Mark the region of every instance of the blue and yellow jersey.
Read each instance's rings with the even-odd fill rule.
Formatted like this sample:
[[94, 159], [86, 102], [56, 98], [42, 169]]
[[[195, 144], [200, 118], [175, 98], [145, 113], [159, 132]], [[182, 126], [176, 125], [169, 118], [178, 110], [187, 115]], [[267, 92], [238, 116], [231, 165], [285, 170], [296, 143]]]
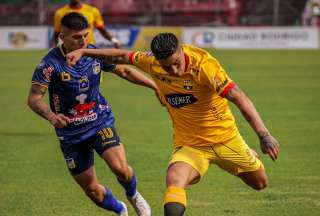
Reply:
[[60, 32], [61, 30], [61, 20], [65, 15], [70, 13], [72, 12], [76, 12], [81, 14], [85, 17], [86, 17], [89, 23], [90, 29], [90, 31], [88, 37], [88, 42], [91, 44], [95, 44], [93, 32], [94, 32], [94, 27], [97, 28], [104, 28], [104, 21], [99, 11], [96, 7], [86, 4], [81, 4], [83, 5], [79, 8], [73, 8], [69, 6], [71, 5], [66, 5], [56, 11], [54, 17], [54, 28], [55, 32]]
[[[114, 117], [110, 107], [105, 99], [99, 92], [101, 70], [106, 71], [110, 71], [114, 70], [116, 66], [112, 64], [107, 64], [98, 59], [87, 57], [82, 57], [73, 68], [68, 65], [61, 45], [52, 49], [42, 60], [35, 69], [32, 79], [32, 83], [44, 86], [48, 88], [50, 105], [51, 110], [55, 113], [61, 113], [67, 116], [71, 119], [71, 123], [66, 128], [56, 128], [56, 132], [61, 141], [65, 143], [77, 143], [82, 141], [93, 135], [102, 123], [113, 126], [114, 122]], [[91, 44], [87, 48], [95, 48]]]
[[236, 85], [229, 77], [218, 61], [214, 58], [206, 51], [189, 45], [182, 45], [186, 63], [186, 71], [181, 77], [170, 75], [162, 68], [151, 52], [135, 52], [130, 55], [130, 59], [131, 63], [146, 72], [150, 74], [166, 98], [167, 102], [166, 106], [173, 122], [174, 134], [174, 142], [175, 146], [204, 146], [210, 144], [216, 144], [224, 142], [236, 136], [238, 130], [236, 126], [234, 118], [229, 108], [227, 99], [224, 98], [228, 91]]

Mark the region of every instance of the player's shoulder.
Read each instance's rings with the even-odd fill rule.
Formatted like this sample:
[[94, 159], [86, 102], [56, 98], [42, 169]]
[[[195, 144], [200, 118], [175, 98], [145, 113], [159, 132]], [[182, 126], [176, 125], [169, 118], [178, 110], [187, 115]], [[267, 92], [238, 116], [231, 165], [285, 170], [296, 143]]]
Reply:
[[186, 44], [184, 45], [182, 45], [184, 52], [189, 58], [191, 66], [198, 68], [202, 68], [206, 65], [208, 64], [213, 65], [219, 64], [218, 62], [210, 53], [203, 49], [192, 45]]
[[203, 49], [189, 44], [186, 44], [182, 45], [184, 52], [189, 55], [194, 57], [195, 58], [199, 61], [203, 61], [214, 57], [210, 54], [210, 53]]
[[133, 51], [132, 54], [133, 60], [136, 62], [143, 61], [154, 62], [155, 60], [154, 53], [153, 55], [152, 51]]
[[51, 48], [47, 53], [42, 59], [40, 63], [40, 67], [41, 65], [46, 66], [50, 66], [55, 67], [55, 65], [59, 64], [59, 63], [61, 60], [61, 54], [59, 48], [60, 47], [54, 47], [56, 48]]
[[88, 11], [93, 11], [91, 12], [98, 11], [100, 10], [98, 8], [94, 6], [89, 4], [83, 3], [83, 7], [82, 5], [83, 10]]
[[67, 5], [65, 5], [59, 8], [55, 11], [55, 15], [63, 15], [68, 12], [69, 8], [69, 6]]

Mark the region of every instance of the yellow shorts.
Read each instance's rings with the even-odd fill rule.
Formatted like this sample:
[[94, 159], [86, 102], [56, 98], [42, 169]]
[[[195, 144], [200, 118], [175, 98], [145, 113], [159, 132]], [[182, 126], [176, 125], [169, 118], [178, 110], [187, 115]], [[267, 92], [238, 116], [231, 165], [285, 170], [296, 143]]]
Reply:
[[249, 172], [258, 170], [263, 165], [261, 161], [253, 155], [250, 149], [243, 139], [239, 133], [236, 137], [224, 143], [220, 144], [214, 144], [201, 147], [196, 147], [184, 146], [175, 148], [172, 155], [172, 159], [170, 160], [169, 165], [176, 162], [184, 162], [190, 165], [199, 172], [201, 177], [205, 174], [210, 164], [216, 164], [221, 168], [234, 175], [237, 175], [242, 172]]

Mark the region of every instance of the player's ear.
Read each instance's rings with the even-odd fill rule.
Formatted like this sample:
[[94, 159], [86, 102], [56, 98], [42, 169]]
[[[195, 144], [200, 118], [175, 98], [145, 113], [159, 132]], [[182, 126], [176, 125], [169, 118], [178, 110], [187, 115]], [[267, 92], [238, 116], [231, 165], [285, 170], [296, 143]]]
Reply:
[[65, 37], [65, 34], [62, 32], [59, 33], [59, 37], [62, 41]]

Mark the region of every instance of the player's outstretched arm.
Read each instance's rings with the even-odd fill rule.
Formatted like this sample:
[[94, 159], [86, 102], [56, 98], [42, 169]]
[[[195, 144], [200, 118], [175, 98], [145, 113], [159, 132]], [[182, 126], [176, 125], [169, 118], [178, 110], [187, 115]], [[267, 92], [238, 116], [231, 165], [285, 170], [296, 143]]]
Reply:
[[158, 87], [155, 82], [144, 75], [133, 68], [126, 65], [116, 65], [116, 67], [112, 72], [116, 74], [120, 77], [129, 81], [135, 84], [147, 87], [153, 90], [154, 90], [155, 93], [160, 103], [163, 105], [165, 104], [165, 99], [163, 95], [160, 91]]
[[244, 92], [237, 87], [235, 87], [228, 92], [225, 97], [230, 101], [234, 103], [240, 110], [242, 114], [254, 130], [258, 136], [259, 137], [261, 149], [264, 154], [268, 154], [271, 158], [272, 160], [276, 160], [278, 156], [280, 148], [280, 147], [277, 141], [269, 132], [262, 120], [251, 100], [246, 96]]
[[70, 121], [68, 117], [67, 117], [62, 114], [57, 114], [53, 113], [47, 103], [43, 101], [43, 98], [46, 92], [47, 88], [43, 86], [36, 84], [32, 84], [32, 85], [29, 92], [28, 99], [28, 106], [36, 113], [42, 117], [47, 120], [54, 126], [58, 128], [62, 128], [67, 126], [67, 125]]
[[83, 56], [91, 56], [91, 57], [104, 59], [105, 61], [109, 63], [120, 64], [130, 64], [129, 57], [131, 53], [131, 51], [120, 49], [78, 49], [67, 54], [66, 58], [69, 65], [74, 66], [77, 62]]
[[100, 27], [102, 28], [97, 28], [97, 29], [103, 37], [111, 42], [115, 48], [120, 48], [120, 42], [117, 38], [112, 36], [104, 27]]

